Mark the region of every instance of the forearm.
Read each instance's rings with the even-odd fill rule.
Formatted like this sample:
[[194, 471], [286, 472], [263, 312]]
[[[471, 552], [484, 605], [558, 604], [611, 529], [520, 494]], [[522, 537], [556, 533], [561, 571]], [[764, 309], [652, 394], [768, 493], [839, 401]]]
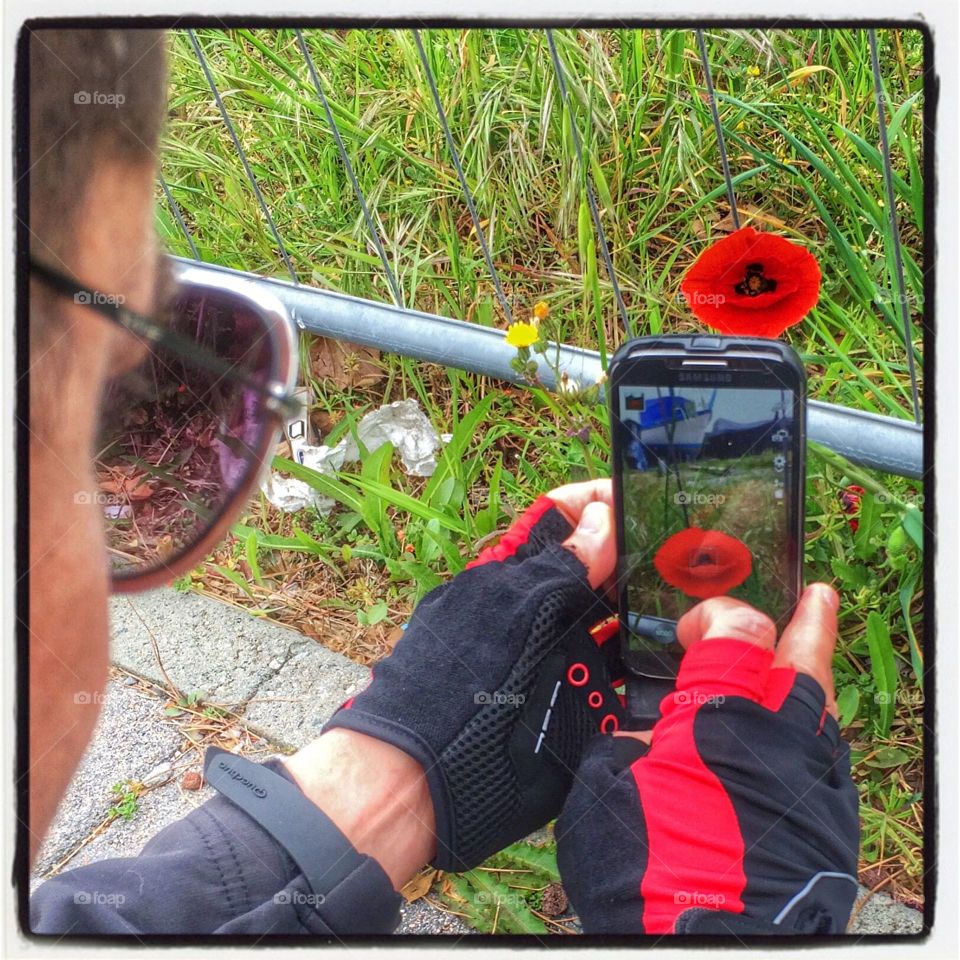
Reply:
[[344, 729], [333, 729], [285, 760], [285, 765], [307, 797], [323, 810], [348, 838], [356, 850], [377, 860], [397, 890], [434, 856], [436, 848], [433, 806], [423, 768], [403, 751], [375, 738]]

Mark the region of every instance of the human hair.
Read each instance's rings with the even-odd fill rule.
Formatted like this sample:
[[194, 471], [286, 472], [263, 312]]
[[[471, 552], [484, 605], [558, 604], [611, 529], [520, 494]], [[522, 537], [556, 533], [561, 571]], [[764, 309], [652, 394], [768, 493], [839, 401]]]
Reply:
[[[79, 213], [92, 174], [103, 162], [151, 163], [158, 150], [166, 104], [166, 45], [164, 32], [151, 29], [48, 29], [30, 26], [27, 82], [29, 147], [26, 169], [29, 191], [29, 242], [31, 255], [59, 270], [69, 263], [71, 251], [79, 241]], [[61, 312], [54, 296], [35, 289], [30, 312], [31, 350], [46, 344]]]

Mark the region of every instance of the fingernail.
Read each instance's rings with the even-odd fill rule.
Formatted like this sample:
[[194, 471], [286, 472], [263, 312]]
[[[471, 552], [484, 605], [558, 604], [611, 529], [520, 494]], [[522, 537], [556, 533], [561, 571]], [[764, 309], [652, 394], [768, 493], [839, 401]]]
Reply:
[[817, 584], [815, 587], [815, 595], [819, 597], [821, 601], [836, 611], [839, 607], [839, 597], [835, 590], [825, 584]]
[[584, 509], [576, 529], [578, 533], [589, 534], [594, 534], [600, 532], [603, 525], [604, 506], [599, 503], [590, 503]]

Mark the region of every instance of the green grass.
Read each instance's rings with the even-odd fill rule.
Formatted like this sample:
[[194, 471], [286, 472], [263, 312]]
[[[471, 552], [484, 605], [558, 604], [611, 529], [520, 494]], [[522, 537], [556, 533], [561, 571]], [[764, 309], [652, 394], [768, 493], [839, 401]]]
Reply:
[[[287, 620], [327, 642], [364, 661], [383, 653], [383, 638], [426, 590], [461, 568], [484, 541], [536, 495], [559, 483], [606, 473], [609, 453], [605, 412], [593, 393], [553, 396], [385, 355], [378, 383], [347, 389], [315, 376], [303, 343], [304, 375], [316, 391], [315, 415], [332, 417], [331, 443], [361, 415], [386, 400], [417, 397], [439, 431], [454, 435], [432, 480], [407, 478], [384, 450], [337, 479], [310, 478], [340, 505], [329, 517], [283, 516], [258, 500], [211, 562], [178, 583], [210, 590], [265, 615]], [[912, 418], [906, 350], [896, 303], [867, 40], [861, 31], [706, 31], [742, 219], [802, 242], [818, 257], [824, 276], [820, 304], [787, 338], [806, 361], [812, 397], [906, 419]], [[923, 620], [921, 484], [854, 469], [830, 452], [810, 447], [806, 499], [806, 577], [827, 579], [842, 591], [841, 638], [834, 663], [846, 737], [852, 742], [861, 797], [865, 877], [907, 897], [921, 897]], [[517, 317], [526, 317], [536, 300], [549, 303], [551, 337], [610, 353], [625, 336], [591, 229], [584, 185], [542, 32], [513, 30], [445, 30], [423, 34], [446, 111], [506, 291]], [[637, 333], [699, 329], [677, 294], [685, 269], [725, 229], [726, 197], [693, 34], [685, 31], [555, 31], [623, 294]], [[306, 39], [401, 286], [404, 305], [489, 325], [504, 325], [409, 31], [311, 31]], [[292, 32], [199, 30], [198, 35], [301, 282], [386, 302], [391, 295]], [[185, 35], [174, 34], [169, 119], [162, 168], [205, 260], [268, 275], [287, 275]], [[879, 37], [915, 355], [922, 372], [922, 42], [918, 33], [881, 30]], [[868, 489], [856, 535], [841, 510], [837, 494], [851, 481]], [[169, 249], [186, 257], [190, 251], [160, 196], [158, 226]]]

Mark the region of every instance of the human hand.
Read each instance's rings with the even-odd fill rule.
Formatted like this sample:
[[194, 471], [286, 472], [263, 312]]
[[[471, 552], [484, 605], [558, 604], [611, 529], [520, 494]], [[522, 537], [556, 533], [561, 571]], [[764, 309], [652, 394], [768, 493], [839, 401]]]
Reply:
[[[614, 575], [615, 553], [609, 481], [564, 486], [538, 499], [493, 546], [487, 549], [457, 577], [428, 594], [419, 604], [393, 653], [375, 666], [371, 685], [341, 708], [327, 725], [327, 730], [346, 729], [382, 740], [411, 756], [423, 768], [434, 807], [437, 849], [434, 864], [449, 871], [469, 868], [557, 815], [586, 741], [604, 720], [607, 727], [616, 727], [622, 707], [610, 684], [606, 654], [616, 645], [600, 646], [588, 629], [613, 613], [599, 587]], [[569, 667], [580, 664], [574, 676], [577, 686], [568, 679]]]
[[597, 737], [589, 746], [557, 825], [558, 859], [566, 890], [588, 933], [840, 933], [844, 930], [855, 895], [858, 842], [858, 801], [849, 768], [849, 751], [837, 728], [831, 668], [838, 600], [832, 588], [817, 583], [806, 590], [775, 651], [776, 629], [768, 617], [730, 597], [703, 601], [678, 622], [678, 639], [686, 649], [675, 689], [661, 704], [662, 717], [651, 733]]

